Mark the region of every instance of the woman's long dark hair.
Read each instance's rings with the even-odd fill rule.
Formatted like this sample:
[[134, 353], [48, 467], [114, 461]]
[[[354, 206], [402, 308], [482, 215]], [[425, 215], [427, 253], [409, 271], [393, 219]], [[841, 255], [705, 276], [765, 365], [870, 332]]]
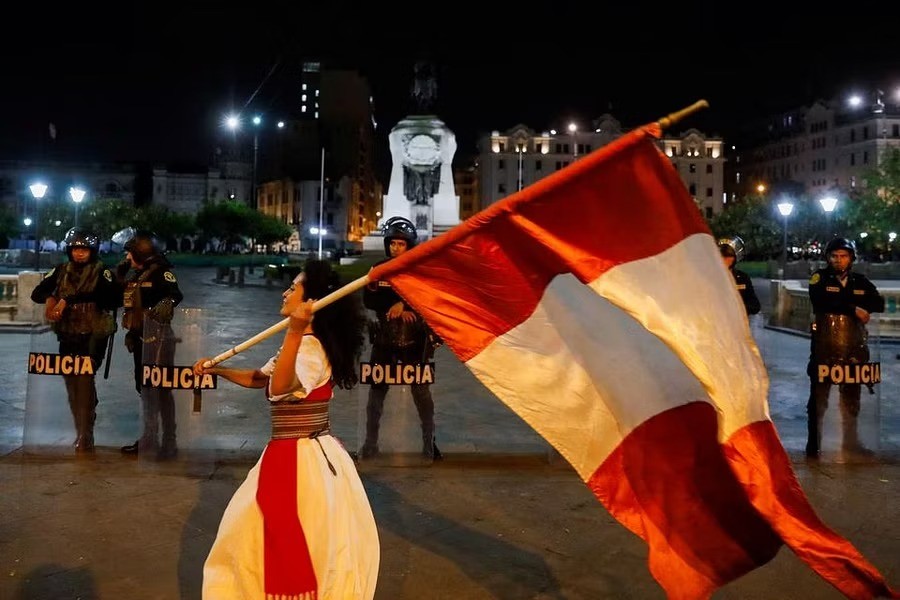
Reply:
[[[312, 322], [313, 332], [322, 344], [332, 368], [332, 377], [335, 384], [343, 389], [352, 388], [358, 381], [357, 366], [363, 346], [365, 321], [357, 295], [351, 294], [336, 301], [316, 312]], [[317, 300], [323, 298], [341, 287], [340, 277], [332, 268], [329, 262], [311, 259], [306, 262], [304, 268], [304, 300], [312, 299]]]

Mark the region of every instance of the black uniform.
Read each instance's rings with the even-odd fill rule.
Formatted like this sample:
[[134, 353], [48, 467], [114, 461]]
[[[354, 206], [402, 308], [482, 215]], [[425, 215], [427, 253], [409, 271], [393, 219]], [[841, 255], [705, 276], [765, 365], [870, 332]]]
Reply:
[[[370, 335], [373, 345], [370, 362], [377, 364], [421, 364], [432, 360], [434, 349], [434, 335], [417, 313], [415, 323], [404, 323], [402, 319], [387, 319], [387, 311], [402, 299], [387, 281], [379, 281], [368, 285], [364, 290], [363, 299], [364, 306], [376, 313], [377, 322], [370, 324]], [[410, 389], [420, 418], [423, 441], [423, 454], [428, 458], [439, 458], [440, 454], [434, 443], [434, 406], [429, 384], [411, 384]], [[366, 439], [362, 451], [364, 458], [377, 452], [380, 421], [389, 385], [383, 383], [370, 386], [367, 407]], [[404, 303], [404, 311], [414, 312], [412, 308]], [[376, 264], [385, 263], [387, 259]]]
[[[109, 271], [94, 255], [89, 262], [81, 264], [71, 261], [56, 267], [45, 276], [32, 292], [31, 300], [41, 304], [65, 300], [65, 307], [61, 319], [51, 324], [59, 342], [60, 355], [90, 356], [95, 374], [99, 370], [107, 347], [109, 337], [115, 330], [115, 322], [110, 311], [121, 305], [122, 290]], [[93, 430], [98, 400], [94, 375], [71, 375], [64, 377], [70, 409], [72, 413], [77, 434], [75, 445], [78, 451], [92, 451], [94, 446]]]
[[[883, 312], [885, 303], [874, 284], [863, 275], [848, 271], [843, 279], [831, 266], [814, 272], [809, 281], [809, 295], [815, 317], [812, 327], [810, 360], [807, 371], [810, 377], [811, 389], [807, 407], [808, 419], [808, 438], [806, 452], [809, 457], [817, 456], [821, 445], [821, 429], [832, 383], [828, 381], [818, 383], [817, 364], [853, 364], [869, 362], [866, 327], [856, 316], [854, 308], [858, 307], [870, 313]], [[840, 384], [839, 389], [843, 431], [842, 448], [851, 452], [861, 450], [857, 433], [857, 419], [860, 409], [860, 384]]]
[[745, 307], [748, 316], [760, 313], [761, 305], [753, 287], [751, 279], [745, 272], [734, 268], [730, 269], [735, 282], [736, 287], [740, 295]]
[[[123, 448], [124, 452], [136, 451], [141, 453], [158, 452], [161, 458], [171, 458], [176, 452], [174, 397], [170, 389], [141, 388], [143, 364], [174, 365], [175, 336], [170, 324], [173, 310], [184, 298], [169, 262], [163, 255], [154, 255], [147, 259], [140, 268], [129, 272], [124, 282], [123, 316], [122, 325], [127, 331], [125, 338], [126, 349], [133, 354], [135, 387], [141, 395], [143, 419], [143, 433], [136, 445]], [[162, 422], [162, 446], [159, 439], [159, 421]]]

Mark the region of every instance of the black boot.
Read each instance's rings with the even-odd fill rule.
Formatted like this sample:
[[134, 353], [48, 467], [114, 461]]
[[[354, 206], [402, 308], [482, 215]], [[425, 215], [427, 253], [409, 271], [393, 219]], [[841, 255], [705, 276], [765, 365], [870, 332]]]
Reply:
[[137, 455], [139, 451], [139, 445], [140, 447], [139, 440], [132, 444], [124, 446], [120, 448], [120, 452], [127, 455]]

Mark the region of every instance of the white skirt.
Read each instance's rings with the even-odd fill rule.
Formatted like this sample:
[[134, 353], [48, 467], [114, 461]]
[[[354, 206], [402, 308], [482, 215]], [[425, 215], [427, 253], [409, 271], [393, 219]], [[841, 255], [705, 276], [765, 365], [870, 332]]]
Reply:
[[[329, 434], [316, 439], [302, 438], [296, 440], [297, 462], [297, 512], [307, 543], [318, 586], [317, 600], [371, 600], [374, 596], [380, 560], [380, 548], [374, 516], [353, 461], [341, 444]], [[202, 596], [204, 600], [265, 600], [264, 569], [263, 517], [256, 499], [262, 455], [230, 501], [225, 511], [215, 540], [204, 565]], [[338, 474], [332, 474], [323, 453], [323, 449]]]

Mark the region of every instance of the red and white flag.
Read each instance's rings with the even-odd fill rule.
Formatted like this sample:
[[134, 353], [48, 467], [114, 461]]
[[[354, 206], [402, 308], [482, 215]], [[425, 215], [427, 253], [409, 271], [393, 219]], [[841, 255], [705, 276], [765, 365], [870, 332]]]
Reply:
[[706, 598], [721, 586], [770, 560], [784, 543], [821, 576], [850, 598], [897, 597], [877, 570], [851, 544], [820, 521], [801, 490], [767, 411], [768, 378], [738, 295], [705, 222], [668, 159], [655, 146], [662, 131], [656, 124], [643, 127], [480, 213], [449, 232], [373, 269], [369, 279], [388, 279], [487, 388], [554, 446], [570, 463], [611, 514], [648, 543], [650, 572], [671, 598]]

